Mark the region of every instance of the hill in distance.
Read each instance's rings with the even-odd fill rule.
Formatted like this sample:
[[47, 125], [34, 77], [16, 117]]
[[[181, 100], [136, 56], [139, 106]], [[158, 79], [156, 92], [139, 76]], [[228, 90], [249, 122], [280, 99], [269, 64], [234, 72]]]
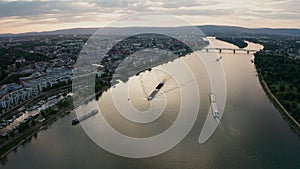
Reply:
[[[231, 34], [279, 34], [283, 35], [300, 36], [300, 29], [294, 28], [248, 28], [233, 26], [224, 26], [208, 25], [205, 25], [201, 26], [196, 26], [207, 35], [222, 34], [226, 33]], [[96, 32], [99, 28], [72, 28], [70, 29], [65, 29], [52, 31], [36, 32], [31, 32], [16, 34], [0, 34], [0, 37], [11, 37], [24, 36], [47, 35], [70, 35], [74, 34], [81, 35], [90, 35]], [[126, 27], [122, 28], [112, 27], [108, 27], [103, 29], [109, 29], [111, 33], [112, 32], [116, 32], [117, 35], [120, 32], [137, 32], [142, 29], [145, 30], [149, 30], [151, 33], [151, 30], [159, 29], [162, 30], [171, 29], [167, 27]], [[188, 26], [184, 26], [180, 27], [175, 27], [175, 29], [183, 30], [188, 29]]]

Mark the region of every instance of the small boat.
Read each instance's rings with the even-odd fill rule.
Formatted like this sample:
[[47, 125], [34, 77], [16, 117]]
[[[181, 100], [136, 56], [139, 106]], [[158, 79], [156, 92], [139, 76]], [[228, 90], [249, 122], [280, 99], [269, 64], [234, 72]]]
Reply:
[[222, 56], [221, 56], [217, 59], [215, 60], [218, 61], [222, 59]]

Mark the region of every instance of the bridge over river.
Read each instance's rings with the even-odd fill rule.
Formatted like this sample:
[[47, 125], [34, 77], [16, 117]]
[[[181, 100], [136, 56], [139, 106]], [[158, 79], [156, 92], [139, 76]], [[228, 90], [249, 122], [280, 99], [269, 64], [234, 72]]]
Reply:
[[234, 54], [238, 51], [246, 52], [248, 55], [250, 52], [254, 53], [258, 51], [258, 50], [249, 49], [237, 48], [205, 48], [202, 50], [206, 50], [206, 52], [213, 51], [219, 51], [219, 53], [222, 53], [222, 51], [232, 51]]

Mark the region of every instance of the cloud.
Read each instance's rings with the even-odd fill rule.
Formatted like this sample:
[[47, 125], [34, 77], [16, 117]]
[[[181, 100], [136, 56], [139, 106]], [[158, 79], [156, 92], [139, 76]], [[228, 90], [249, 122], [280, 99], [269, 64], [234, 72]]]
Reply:
[[[266, 0], [259, 3], [257, 2], [259, 1], [247, 1], [247, 5], [242, 8], [238, 9], [235, 10], [237, 16], [238, 15], [243, 16], [254, 17], [261, 20], [268, 19], [284, 20], [286, 21], [288, 20], [292, 22], [297, 21], [299, 21], [300, 17], [300, 9], [299, 11], [300, 1], [298, 0]], [[249, 8], [249, 6], [252, 6], [256, 8]]]
[[[32, 17], [32, 18], [45, 15], [51, 16], [51, 15], [55, 17], [55, 15], [60, 16], [64, 15], [68, 16], [71, 15], [75, 16], [84, 15], [87, 13], [122, 13], [151, 12], [164, 12], [177, 13], [176, 10], [180, 14], [204, 14], [211, 13], [207, 10], [195, 9], [191, 9], [194, 7], [213, 6], [212, 5], [220, 4], [220, 2], [214, 1], [199, 1], [195, 0], [187, 1], [167, 1], [169, 0], [160, 1], [156, 0], [152, 1], [134, 0], [107, 0], [93, 1], [88, 1], [81, 2], [77, 1], [0, 1], [0, 17]], [[212, 13], [217, 10], [212, 9]], [[178, 8], [183, 8], [179, 10]]]
[[161, 7], [167, 8], [171, 8], [188, 7], [194, 7], [197, 6], [195, 7], [203, 6], [201, 7], [206, 6], [211, 6], [216, 5], [221, 3], [222, 2], [214, 1], [201, 1], [195, 0], [191, 0], [189, 1], [179, 1], [181, 2], [175, 1], [166, 1], [162, 3]]
[[[68, 24], [80, 22], [94, 22], [96, 23], [107, 22], [115, 17], [122, 15], [128, 15], [143, 12], [161, 12], [193, 19], [198, 16], [200, 18], [206, 17], [207, 19], [226, 18], [234, 20], [238, 20], [250, 18], [254, 25], [256, 20], [269, 20], [268, 23], [272, 20], [282, 20], [294, 22], [295, 27], [299, 27], [299, 19], [300, 13], [299, 8], [300, 4], [300, 0], [266, 0], [262, 1], [248, 0], [228, 0], [224, 1], [220, 0], [176, 0], [172, 1], [168, 0], [92, 0], [82, 1], [60, 0], [51, 1], [49, 0], [25, 0], [21, 1], [9, 0], [2, 0], [0, 3], [0, 17], [1, 29], [6, 29], [12, 26], [15, 21], [15, 25], [17, 25], [19, 21], [28, 24], [48, 24], [55, 23], [60, 24], [68, 23]], [[226, 24], [225, 20], [222, 20], [225, 22], [219, 24]]]
[[96, 11], [92, 4], [83, 2], [58, 1], [15, 1], [11, 2], [1, 1], [0, 4], [0, 17], [8, 17], [12, 16], [29, 17], [27, 16], [33, 17], [43, 15], [55, 14], [78, 15], [92, 11]]
[[278, 16], [288, 16], [287, 12], [292, 12], [298, 15], [299, 11], [300, 1], [296, 0], [273, 0], [259, 1], [241, 1], [234, 3], [236, 1], [222, 1], [214, 0], [210, 1], [188, 0], [184, 1], [178, 0], [174, 1], [164, 0], [154, 0], [150, 1], [138, 0], [100, 0], [78, 1], [44, 1], [0, 1], [0, 18], [11, 17], [22, 17], [33, 20], [40, 17], [60, 17], [73, 18], [77, 16], [81, 16], [90, 15], [91, 13], [98, 14], [107, 13], [124, 14], [140, 12], [162, 12], [179, 15], [225, 15], [237, 13], [244, 15], [240, 11], [244, 10], [244, 14], [262, 15], [269, 14], [273, 14], [275, 10], [277, 15], [269, 15], [273, 17]]

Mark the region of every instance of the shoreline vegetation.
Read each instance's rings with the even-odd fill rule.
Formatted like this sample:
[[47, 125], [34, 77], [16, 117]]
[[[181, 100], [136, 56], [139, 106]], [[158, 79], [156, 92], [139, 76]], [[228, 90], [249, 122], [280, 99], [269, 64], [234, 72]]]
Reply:
[[[12, 138], [5, 144], [0, 147], [0, 161], [6, 158], [6, 156], [10, 153], [14, 151], [21, 145], [22, 145], [28, 141], [33, 137], [38, 134], [41, 130], [45, 130], [56, 121], [61, 118], [73, 112], [74, 108], [73, 102], [73, 98], [69, 97], [70, 98], [67, 98], [65, 103], [63, 107], [56, 112], [56, 113], [49, 115], [47, 119], [41, 123], [36, 123], [35, 125], [31, 126], [27, 129], [21, 134]], [[102, 93], [106, 91], [108, 87], [107, 85], [103, 85], [102, 84], [101, 89], [96, 90], [96, 92], [95, 96], [90, 97], [87, 101], [94, 97], [99, 97]], [[58, 90], [56, 89], [52, 89], [51, 91], [54, 90]], [[62, 86], [65, 87], [67, 86]], [[53, 92], [56, 93], [58, 92]]]
[[283, 117], [285, 119], [298, 135], [300, 135], [300, 106], [299, 102], [300, 98], [300, 74], [300, 67], [299, 63], [291, 58], [288, 58], [281, 55], [277, 56], [271, 55], [264, 51], [260, 51], [255, 54], [254, 64], [259, 78], [260, 83], [268, 97], [273, 104]]
[[280, 113], [284, 119], [288, 121], [288, 123], [300, 137], [300, 125], [290, 114], [282, 105], [270, 90], [268, 86], [264, 80], [261, 74], [258, 74], [259, 81], [261, 85], [267, 96], [272, 103]]
[[[246, 40], [250, 42], [262, 44], [264, 47], [264, 49], [254, 54], [254, 62], [256, 70], [258, 75], [259, 81], [264, 91], [272, 103], [296, 133], [300, 135], [300, 82], [296, 79], [300, 79], [299, 72], [300, 74], [299, 63], [292, 58], [286, 57], [290, 55], [281, 51], [282, 50], [284, 51], [287, 45], [283, 43], [277, 43], [276, 40], [266, 41], [261, 41], [253, 39], [249, 39], [240, 37], [232, 37], [221, 36], [215, 38], [235, 45], [241, 48], [246, 47], [245, 43]], [[289, 39], [287, 43], [293, 45]], [[278, 49], [281, 52], [277, 52]], [[291, 47], [295, 47], [295, 45]]]
[[42, 130], [44, 130], [48, 128], [48, 126], [49, 126], [59, 119], [63, 117], [67, 114], [69, 114], [72, 109], [73, 109], [72, 98], [68, 98], [67, 102], [69, 103], [68, 106], [61, 109], [56, 113], [54, 115], [50, 115], [44, 122], [35, 124], [34, 126], [31, 126], [27, 129], [23, 133], [18, 136], [14, 137], [16, 138], [10, 138], [13, 140], [10, 140], [0, 148], [0, 160], [4, 159], [8, 154], [16, 149], [21, 145], [25, 143], [29, 140], [35, 135]]
[[230, 43], [239, 47], [240, 48], [244, 48], [248, 46], [248, 42], [247, 44], [244, 40], [230, 37], [223, 36], [221, 37], [217, 36], [219, 37], [216, 37], [216, 39], [222, 41]]

